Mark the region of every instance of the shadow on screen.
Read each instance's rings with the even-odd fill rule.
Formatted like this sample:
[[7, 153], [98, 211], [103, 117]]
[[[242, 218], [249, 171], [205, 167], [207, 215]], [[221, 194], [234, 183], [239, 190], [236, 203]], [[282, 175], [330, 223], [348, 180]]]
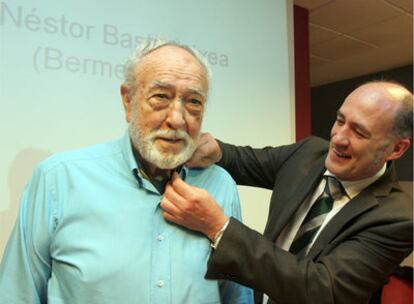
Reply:
[[0, 255], [1, 257], [17, 216], [19, 207], [19, 202], [22, 192], [30, 177], [36, 164], [45, 159], [52, 154], [50, 151], [32, 148], [28, 148], [18, 152], [15, 157], [10, 167], [8, 176], [9, 194], [9, 208], [0, 213]]

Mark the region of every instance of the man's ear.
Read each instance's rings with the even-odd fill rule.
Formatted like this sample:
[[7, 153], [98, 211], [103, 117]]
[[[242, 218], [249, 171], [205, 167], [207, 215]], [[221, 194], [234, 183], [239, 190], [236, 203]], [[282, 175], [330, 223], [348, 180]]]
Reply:
[[398, 159], [409, 149], [411, 142], [408, 138], [404, 138], [406, 139], [399, 139], [394, 142], [394, 146], [392, 151], [390, 155], [388, 156], [386, 160], [388, 161], [390, 160], [394, 160]]
[[131, 112], [131, 100], [129, 92], [129, 89], [126, 84], [122, 84], [120, 88], [120, 91], [124, 108], [125, 112], [125, 118], [128, 123], [130, 122]]

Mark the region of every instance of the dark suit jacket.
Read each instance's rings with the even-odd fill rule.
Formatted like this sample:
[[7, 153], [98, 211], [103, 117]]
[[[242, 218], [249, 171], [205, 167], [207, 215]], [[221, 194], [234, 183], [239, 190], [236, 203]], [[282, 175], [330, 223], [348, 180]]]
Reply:
[[308, 304], [367, 303], [372, 293], [385, 282], [387, 277], [394, 269], [412, 250], [412, 214], [411, 199], [402, 192], [397, 182], [393, 165], [389, 164], [384, 175], [349, 202], [334, 216], [320, 234], [306, 257], [302, 259], [277, 247], [275, 241], [289, 220], [307, 196], [312, 193], [320, 181], [325, 170], [324, 162], [327, 154], [328, 142], [314, 136], [296, 144], [274, 148], [253, 149], [249, 147], [238, 147], [220, 143], [223, 153], [223, 159], [219, 164], [229, 171], [238, 184], [273, 189], [267, 223], [263, 236], [232, 218], [223, 236], [218, 247], [212, 254], [209, 260], [206, 278], [233, 280], [267, 294], [276, 303], [304, 303]]

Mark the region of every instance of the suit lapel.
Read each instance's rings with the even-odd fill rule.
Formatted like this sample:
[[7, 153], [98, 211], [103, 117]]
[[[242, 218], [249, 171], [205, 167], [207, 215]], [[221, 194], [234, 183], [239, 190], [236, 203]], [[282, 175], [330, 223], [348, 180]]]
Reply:
[[321, 176], [326, 170], [324, 166], [325, 157], [321, 157], [309, 171], [307, 175], [301, 180], [296, 189], [289, 192], [277, 193], [272, 194], [277, 197], [276, 199], [272, 197], [272, 202], [276, 202], [272, 207], [270, 215], [264, 233], [270, 240], [275, 240], [282, 230], [292, 217], [298, 208], [320, 181]]
[[329, 222], [324, 228], [321, 232], [308, 254], [307, 257], [312, 258], [316, 257], [323, 249], [341, 230], [347, 222], [369, 209], [378, 204], [378, 203], [374, 195], [364, 190], [353, 199], [348, 202]]
[[377, 197], [388, 195], [393, 185], [393, 181], [395, 180], [395, 171], [392, 166], [385, 172], [383, 177], [362, 191], [355, 197], [351, 200], [333, 217], [322, 231], [311, 248], [307, 256], [311, 259], [315, 258], [323, 249], [341, 230], [346, 224], [348, 222], [353, 218], [358, 216], [367, 210], [377, 205], [378, 203]]

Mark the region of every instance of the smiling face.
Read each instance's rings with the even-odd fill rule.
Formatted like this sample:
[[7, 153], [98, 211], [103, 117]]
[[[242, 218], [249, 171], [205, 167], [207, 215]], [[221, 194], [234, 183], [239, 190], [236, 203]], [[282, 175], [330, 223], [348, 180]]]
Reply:
[[186, 50], [176, 46], [167, 45], [153, 51], [143, 57], [137, 68], [138, 78], [137, 76], [136, 92], [130, 92], [128, 87], [122, 85], [121, 92], [126, 113], [126, 118], [130, 125], [130, 133], [133, 144], [143, 158], [151, 164], [162, 169], [172, 169], [188, 160], [194, 151], [199, 135], [207, 96], [208, 86], [207, 74], [204, 68], [193, 55]]
[[399, 105], [384, 87], [378, 84], [368, 84], [358, 88], [349, 95], [337, 113], [337, 118], [331, 130], [331, 139], [329, 151], [325, 163], [326, 168], [342, 180], [358, 180], [372, 176], [378, 172], [386, 161], [398, 158], [405, 152], [407, 142], [396, 138], [392, 136], [394, 118]]

